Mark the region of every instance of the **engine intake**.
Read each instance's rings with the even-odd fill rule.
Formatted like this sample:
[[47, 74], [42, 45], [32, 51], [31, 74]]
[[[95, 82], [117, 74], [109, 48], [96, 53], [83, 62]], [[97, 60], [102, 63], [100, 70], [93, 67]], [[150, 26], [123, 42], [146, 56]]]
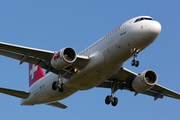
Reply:
[[51, 60], [51, 64], [53, 68], [58, 70], [61, 69], [65, 68], [71, 65], [76, 59], [76, 52], [73, 48], [69, 47], [67, 47], [62, 49], [54, 55]]
[[145, 91], [151, 88], [156, 84], [158, 79], [157, 75], [154, 71], [150, 70], [149, 70], [142, 72], [142, 73], [135, 77], [135, 78], [132, 82], [132, 87], [136, 92]]

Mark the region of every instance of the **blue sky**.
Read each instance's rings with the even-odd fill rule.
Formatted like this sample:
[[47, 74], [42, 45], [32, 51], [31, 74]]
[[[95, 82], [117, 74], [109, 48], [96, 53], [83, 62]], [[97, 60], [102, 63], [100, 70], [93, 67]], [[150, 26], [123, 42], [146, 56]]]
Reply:
[[[25, 46], [54, 51], [59, 51], [62, 47], [70, 46], [74, 48], [78, 53], [115, 28], [124, 22], [136, 16], [147, 15], [152, 17], [161, 23], [162, 27], [161, 33], [155, 42], [150, 46], [139, 54], [137, 59], [140, 61], [140, 66], [136, 68], [130, 65], [132, 59], [128, 60], [123, 66], [137, 73], [140, 73], [147, 69], [151, 69], [157, 72], [159, 79], [157, 83], [175, 91], [180, 92], [180, 85], [179, 70], [180, 66], [179, 47], [180, 42], [179, 37], [180, 16], [179, 13], [180, 9], [178, 0], [170, 1], [141, 0], [133, 1], [128, 0], [124, 1], [116, 0], [90, 0], [92, 1], [78, 0], [74, 1], [70, 0], [65, 1], [55, 0], [50, 1], [46, 0], [31, 1], [17, 0], [10, 0], [6, 1], [0, 1], [0, 41], [3, 42]], [[12, 120], [13, 119], [24, 119], [28, 120], [37, 119], [42, 119], [46, 120], [53, 119], [80, 120], [84, 119], [88, 120], [105, 119], [121, 119], [125, 120], [134, 119], [147, 119], [145, 120], [157, 119], [170, 120], [168, 119], [179, 120], [179, 115], [180, 101], [178, 100], [166, 97], [154, 101], [152, 97], [141, 95], [134, 97], [134, 93], [127, 91], [122, 91], [118, 90], [115, 94], [119, 99], [117, 107], [107, 106], [104, 102], [105, 97], [110, 94], [110, 89], [94, 88], [90, 90], [78, 92], [60, 102], [67, 105], [69, 107], [64, 110], [44, 105], [30, 106], [20, 106], [20, 99], [10, 96], [4, 94], [0, 94], [0, 119]], [[26, 62], [19, 66], [19, 61], [2, 56], [0, 56], [0, 87], [4, 87], [9, 88], [28, 91], [28, 65]]]

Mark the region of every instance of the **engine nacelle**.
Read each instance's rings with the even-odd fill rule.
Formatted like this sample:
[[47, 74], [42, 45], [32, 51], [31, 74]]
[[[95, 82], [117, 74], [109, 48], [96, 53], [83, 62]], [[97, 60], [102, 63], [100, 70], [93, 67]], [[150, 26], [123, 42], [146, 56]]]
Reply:
[[154, 71], [150, 70], [146, 70], [148, 71], [145, 71], [140, 74], [139, 73], [137, 77], [135, 77], [135, 78], [132, 82], [132, 87], [136, 92], [145, 91], [151, 88], [156, 84], [158, 79], [157, 75]]
[[65, 68], [71, 65], [76, 59], [76, 52], [73, 48], [69, 47], [67, 47], [62, 49], [52, 57], [51, 61], [51, 65], [53, 68], [58, 70], [61, 69]]

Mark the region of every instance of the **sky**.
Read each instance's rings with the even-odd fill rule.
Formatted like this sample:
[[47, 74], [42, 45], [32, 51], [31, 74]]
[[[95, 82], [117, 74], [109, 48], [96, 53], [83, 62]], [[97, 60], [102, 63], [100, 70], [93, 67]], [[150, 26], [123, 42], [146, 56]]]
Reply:
[[[167, 0], [162, 1], [152, 0], [138, 0], [134, 1], [128, 0], [123, 1], [117, 0], [63, 0], [33, 0], [29, 1], [21, 0], [8, 0], [4, 1], [0, 1], [0, 41], [13, 44], [41, 49], [53, 51], [58, 51], [62, 48], [69, 46], [73, 47], [76, 51], [78, 53], [126, 21], [134, 17], [145, 15], [149, 16], [161, 23], [162, 30], [156, 41], [143, 51], [139, 53], [137, 59], [141, 62], [138, 68], [133, 67], [130, 65], [132, 58], [125, 62], [124, 67], [134, 72], [139, 73], [149, 69], [154, 70], [158, 75], [158, 84], [159, 84], [180, 93], [180, 79], [178, 76], [180, 71], [179, 54], [180, 49], [179, 30], [180, 23], [179, 21], [180, 17], [179, 13], [180, 9], [178, 0], [169, 1]], [[138, 94], [138, 95], [134, 97], [134, 93], [123, 90], [118, 90], [115, 94], [119, 101], [117, 106], [113, 107], [105, 104], [105, 97], [111, 93], [110, 89], [98, 88], [94, 88], [86, 91], [80, 91], [67, 98], [60, 101], [58, 101], [68, 106], [66, 110], [45, 105], [27, 106], [21, 106], [20, 103], [21, 99], [0, 93], [0, 120], [24, 119], [28, 120], [37, 119], [41, 119], [45, 120], [54, 119], [78, 120], [115, 119], [127, 120], [132, 119], [145, 120], [160, 119], [167, 120], [171, 119], [176, 120], [180, 120], [179, 112], [180, 104], [179, 100], [166, 97], [154, 101], [153, 97]], [[29, 91], [28, 82], [28, 65], [26, 62], [19, 66], [19, 61], [2, 56], [0, 56], [0, 87], [15, 89], [25, 91]]]

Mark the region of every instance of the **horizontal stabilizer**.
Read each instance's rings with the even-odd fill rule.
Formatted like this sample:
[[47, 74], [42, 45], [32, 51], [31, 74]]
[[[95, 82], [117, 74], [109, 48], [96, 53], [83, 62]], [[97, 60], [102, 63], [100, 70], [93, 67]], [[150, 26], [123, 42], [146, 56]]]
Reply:
[[67, 106], [58, 102], [55, 102], [47, 104], [48, 105], [60, 108], [64, 109], [68, 107]]
[[27, 98], [28, 97], [30, 93], [28, 92], [23, 91], [15, 90], [4, 88], [0, 88], [0, 92], [6, 94], [17, 97], [22, 98]]

